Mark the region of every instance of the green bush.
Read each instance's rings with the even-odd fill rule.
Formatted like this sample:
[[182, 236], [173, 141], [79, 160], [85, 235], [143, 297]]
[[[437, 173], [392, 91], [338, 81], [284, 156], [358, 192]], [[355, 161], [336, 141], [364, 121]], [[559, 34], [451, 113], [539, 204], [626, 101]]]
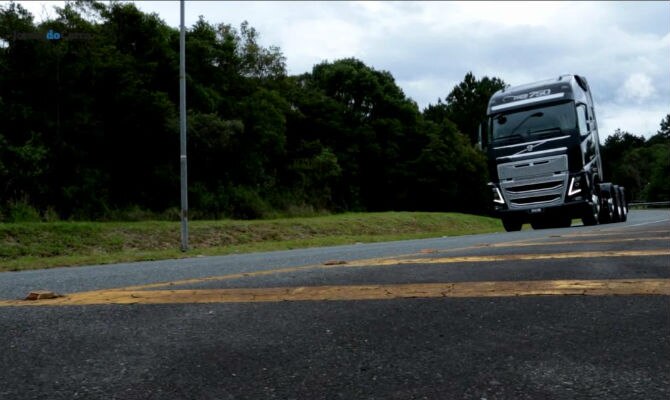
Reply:
[[29, 204], [27, 200], [23, 199], [24, 200], [19, 200], [10, 202], [7, 208], [6, 217], [6, 222], [40, 222], [41, 220], [40, 214], [33, 206]]
[[246, 187], [235, 187], [230, 190], [229, 203], [230, 214], [232, 218], [239, 219], [257, 219], [264, 218], [271, 210], [270, 205], [261, 197], [257, 191]]
[[57, 222], [61, 220], [60, 215], [56, 212], [54, 208], [50, 206], [45, 210], [43, 214], [42, 219], [44, 222]]

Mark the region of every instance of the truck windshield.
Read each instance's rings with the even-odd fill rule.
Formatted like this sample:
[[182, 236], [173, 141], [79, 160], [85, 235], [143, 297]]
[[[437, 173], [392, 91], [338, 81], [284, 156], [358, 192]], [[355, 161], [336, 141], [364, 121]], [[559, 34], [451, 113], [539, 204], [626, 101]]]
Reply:
[[537, 138], [561, 135], [564, 131], [576, 128], [576, 117], [574, 104], [570, 102], [554, 105], [529, 109], [522, 111], [511, 111], [507, 113], [501, 113], [492, 117], [491, 125], [493, 141], [512, 140], [522, 141], [531, 138]]

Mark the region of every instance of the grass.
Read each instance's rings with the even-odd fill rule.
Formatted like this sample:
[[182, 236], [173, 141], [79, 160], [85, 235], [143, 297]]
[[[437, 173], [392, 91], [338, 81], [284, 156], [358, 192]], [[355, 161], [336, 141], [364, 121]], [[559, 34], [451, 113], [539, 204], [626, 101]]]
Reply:
[[453, 213], [428, 213], [388, 212], [384, 213], [352, 213], [326, 216], [250, 221], [225, 220], [219, 221], [190, 221], [189, 226], [189, 252], [180, 252], [180, 222], [147, 221], [143, 222], [86, 222], [12, 223], [0, 224], [0, 272], [58, 267], [218, 255], [348, 244], [496, 232], [502, 230], [499, 220], [485, 217]]

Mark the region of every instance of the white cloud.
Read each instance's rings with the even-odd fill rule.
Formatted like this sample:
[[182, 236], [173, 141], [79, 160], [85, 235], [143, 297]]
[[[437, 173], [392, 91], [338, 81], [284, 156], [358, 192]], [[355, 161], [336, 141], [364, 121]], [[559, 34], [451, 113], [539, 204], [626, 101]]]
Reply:
[[632, 100], [639, 104], [654, 94], [654, 90], [651, 79], [646, 75], [642, 73], [633, 73], [627, 79], [620, 89], [621, 96], [625, 99]]
[[[288, 63], [289, 74], [298, 74], [311, 70], [312, 66], [324, 60], [331, 60], [350, 57], [359, 57], [363, 55], [362, 44], [363, 29], [345, 21], [335, 20], [317, 21], [309, 20], [294, 24], [282, 31], [280, 35], [284, 54], [289, 59], [301, 60], [297, 63]], [[310, 31], [309, 35], [305, 34]]]
[[639, 136], [643, 136], [646, 138], [655, 135], [660, 128], [660, 123], [665, 116], [670, 112], [670, 98], [658, 105], [623, 105], [612, 103], [596, 104], [596, 113], [599, 124], [599, 133], [603, 144], [607, 137], [613, 134], [617, 128]]
[[[436, 104], [438, 98], [444, 100], [449, 91], [461, 81], [459, 80], [452, 80], [444, 77], [432, 76], [419, 79], [396, 80], [396, 84], [403, 89], [406, 96], [414, 100], [419, 106], [424, 105], [423, 108], [429, 104]], [[449, 88], [449, 90], [445, 90], [445, 88]]]
[[[29, 11], [34, 17], [36, 22], [40, 22], [49, 19], [57, 17], [54, 7], [64, 7], [66, 1], [15, 1], [23, 7]], [[0, 5], [4, 5], [9, 4], [9, 1], [1, 1]]]
[[456, 20], [464, 21], [483, 21], [492, 24], [496, 24], [508, 27], [515, 26], [545, 26], [555, 21], [556, 15], [560, 15], [562, 11], [567, 8], [565, 2], [553, 2], [549, 1], [536, 3], [524, 2], [478, 1], [480, 2], [464, 2], [456, 3], [454, 16]]

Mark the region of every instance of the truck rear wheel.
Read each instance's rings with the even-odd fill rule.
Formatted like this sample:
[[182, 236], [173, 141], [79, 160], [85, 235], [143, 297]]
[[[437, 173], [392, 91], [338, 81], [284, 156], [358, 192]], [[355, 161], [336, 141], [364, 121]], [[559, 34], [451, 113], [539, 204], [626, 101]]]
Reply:
[[613, 212], [613, 222], [621, 222], [623, 213], [621, 203], [619, 187], [618, 185], [612, 185]]
[[523, 224], [519, 219], [511, 217], [504, 217], [506, 218], [502, 218], [502, 222], [504, 229], [508, 232], [516, 231], [520, 231]]
[[624, 187], [620, 186], [618, 188], [620, 196], [621, 214], [621, 222], [625, 222], [627, 219], [628, 210], [628, 206], [625, 195], [625, 191]]
[[600, 183], [601, 205], [600, 214], [599, 218], [601, 223], [610, 223], [614, 222], [614, 206], [613, 185], [610, 183]]
[[599, 220], [601, 205], [600, 192], [596, 185], [590, 185], [590, 204], [584, 212], [582, 218], [582, 223], [586, 226], [591, 226], [599, 224]]

